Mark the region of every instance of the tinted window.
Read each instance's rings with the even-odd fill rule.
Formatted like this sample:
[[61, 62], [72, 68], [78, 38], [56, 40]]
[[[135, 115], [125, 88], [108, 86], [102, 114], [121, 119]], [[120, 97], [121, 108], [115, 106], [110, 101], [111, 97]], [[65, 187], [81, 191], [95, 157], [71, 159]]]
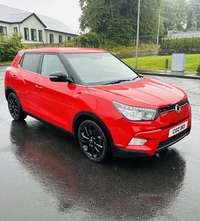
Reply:
[[22, 61], [21, 66], [24, 69], [28, 71], [38, 73], [38, 67], [40, 60], [41, 55], [39, 54], [34, 53], [32, 54], [25, 54]]

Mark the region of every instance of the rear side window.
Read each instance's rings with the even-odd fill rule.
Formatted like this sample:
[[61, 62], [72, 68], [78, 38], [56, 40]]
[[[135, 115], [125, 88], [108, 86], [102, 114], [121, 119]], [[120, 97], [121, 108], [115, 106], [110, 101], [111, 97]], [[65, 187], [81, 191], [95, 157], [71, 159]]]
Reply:
[[21, 64], [20, 64], [23, 69], [31, 72], [38, 73], [38, 69], [40, 61], [41, 55], [42, 54], [32, 53], [26, 53], [28, 54], [24, 54]]

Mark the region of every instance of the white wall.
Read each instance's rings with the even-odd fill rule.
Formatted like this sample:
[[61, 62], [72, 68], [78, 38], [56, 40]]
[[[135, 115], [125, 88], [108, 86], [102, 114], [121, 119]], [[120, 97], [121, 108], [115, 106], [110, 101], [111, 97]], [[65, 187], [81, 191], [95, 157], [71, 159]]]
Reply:
[[[59, 35], [62, 35], [62, 41], [67, 41], [69, 36], [72, 40], [73, 38], [74, 40], [75, 36], [69, 34], [56, 32], [54, 31], [46, 30], [42, 23], [33, 15], [32, 15], [22, 23], [16, 24], [9, 24], [1, 22], [0, 21], [0, 26], [8, 27], [7, 28], [7, 35], [9, 35], [13, 33], [14, 31], [14, 27], [16, 27], [18, 28], [18, 32], [21, 32], [23, 37], [23, 43], [46, 43], [50, 43], [49, 33], [54, 35], [54, 43], [59, 43]], [[36, 31], [36, 41], [32, 41], [31, 38], [31, 29], [35, 29]], [[24, 34], [24, 28], [28, 28], [29, 30], [29, 40], [26, 40]], [[39, 41], [38, 30], [42, 30], [42, 32], [43, 42], [41, 42]]]
[[[21, 24], [20, 25], [20, 31], [22, 34], [24, 36], [24, 28], [29, 28], [29, 39], [31, 40], [25, 40], [25, 36], [24, 38], [23, 36], [24, 41], [22, 42], [27, 43], [35, 43], [39, 42], [38, 30], [42, 30], [42, 34], [43, 38], [44, 41], [45, 30], [44, 32], [44, 27], [38, 19], [33, 15], [27, 19]], [[31, 38], [31, 29], [36, 29], [36, 33], [37, 39], [36, 41], [32, 41]]]

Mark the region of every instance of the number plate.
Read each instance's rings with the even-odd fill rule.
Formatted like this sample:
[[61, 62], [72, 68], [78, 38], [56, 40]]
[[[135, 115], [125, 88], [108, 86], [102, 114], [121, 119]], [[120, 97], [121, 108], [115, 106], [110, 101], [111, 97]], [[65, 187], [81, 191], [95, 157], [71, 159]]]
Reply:
[[169, 137], [171, 137], [181, 132], [187, 128], [188, 122], [184, 122], [184, 123], [180, 125], [169, 130]]

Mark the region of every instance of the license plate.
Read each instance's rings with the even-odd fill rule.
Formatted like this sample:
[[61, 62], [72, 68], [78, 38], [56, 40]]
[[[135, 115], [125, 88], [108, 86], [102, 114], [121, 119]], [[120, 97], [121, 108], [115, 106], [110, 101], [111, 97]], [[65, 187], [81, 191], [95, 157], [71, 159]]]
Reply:
[[188, 122], [185, 122], [181, 124], [176, 127], [173, 128], [169, 130], [169, 137], [171, 137], [181, 132], [187, 128]]

